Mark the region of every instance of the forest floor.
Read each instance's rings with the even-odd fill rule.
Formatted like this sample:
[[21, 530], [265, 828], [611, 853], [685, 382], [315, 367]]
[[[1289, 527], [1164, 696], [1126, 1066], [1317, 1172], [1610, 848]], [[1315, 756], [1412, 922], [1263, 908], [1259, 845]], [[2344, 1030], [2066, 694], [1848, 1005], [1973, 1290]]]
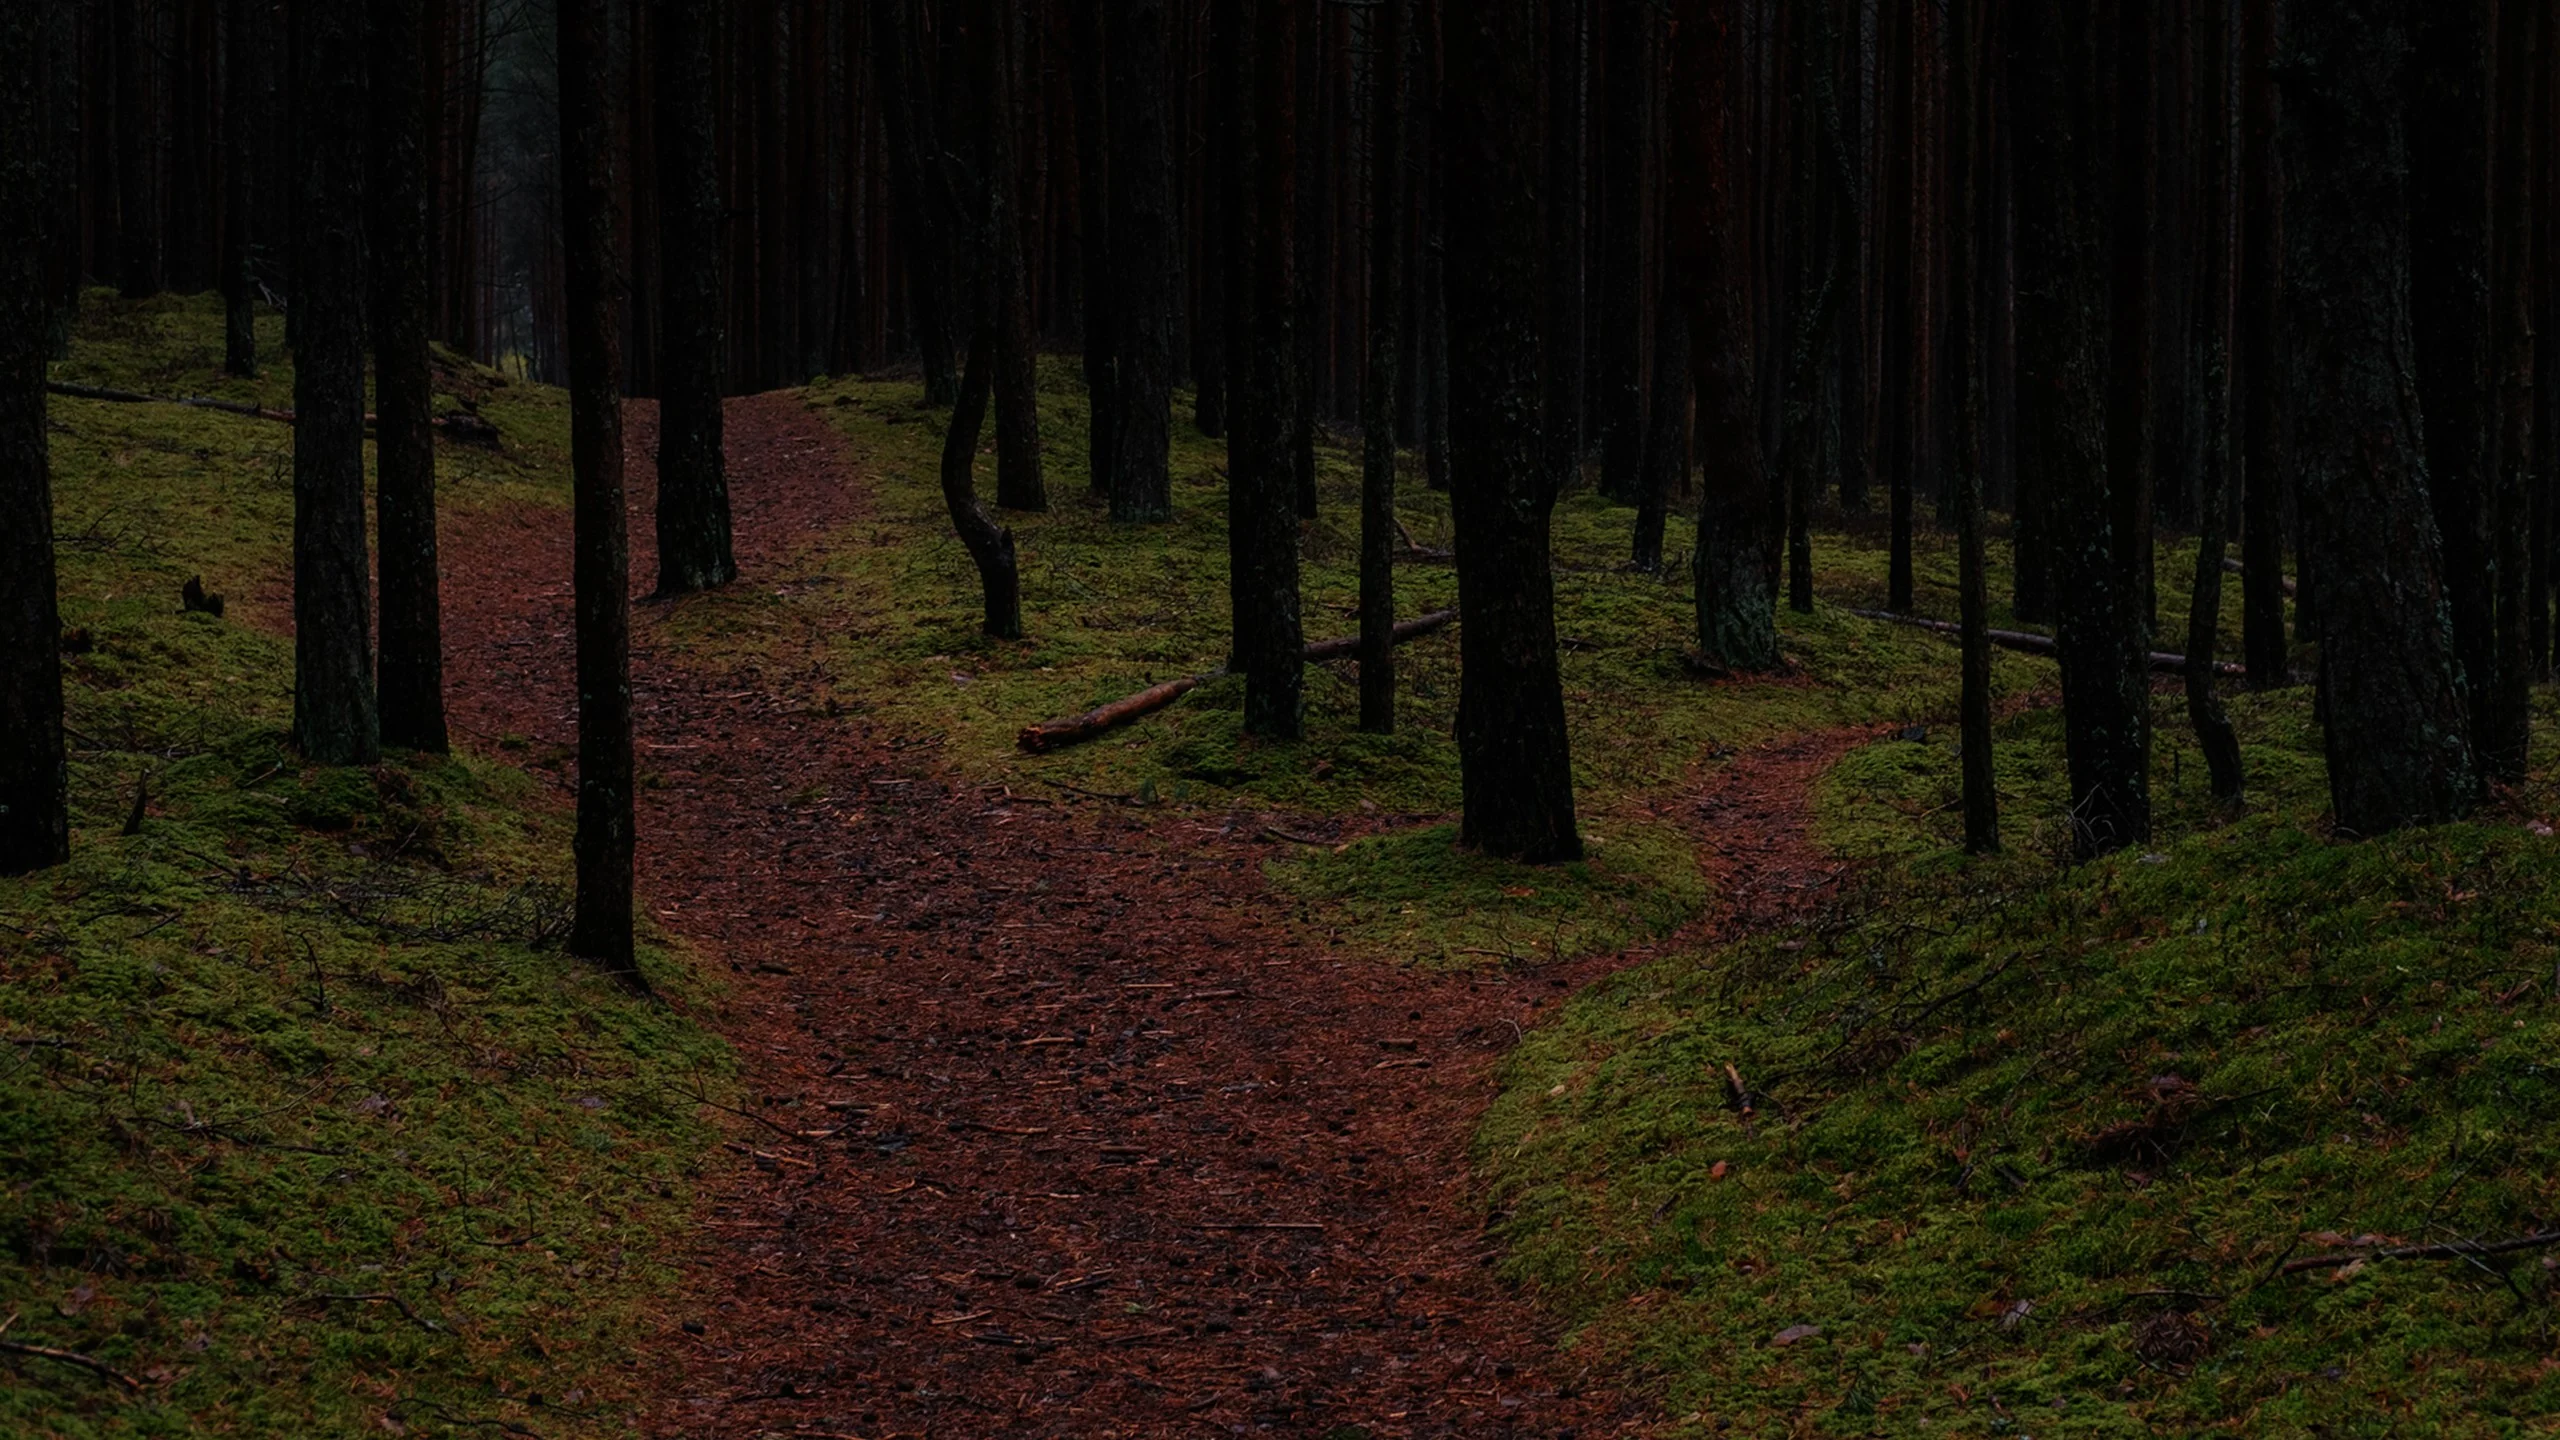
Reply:
[[[807, 673], [689, 666], [658, 639], [673, 607], [644, 601], [635, 630], [643, 890], [662, 924], [737, 971], [725, 1018], [756, 1112], [707, 1188], [702, 1241], [660, 1340], [666, 1434], [1169, 1435], [1216, 1429], [1383, 1435], [1603, 1435], [1642, 1413], [1557, 1350], [1555, 1324], [1497, 1281], [1466, 1149], [1492, 1091], [1492, 1064], [1560, 995], [1652, 949], [1490, 969], [1405, 969], [1343, 958], [1281, 919], [1261, 875], [1283, 821], [1253, 809], [1165, 822], [1107, 799], [1026, 797], [952, 773], [901, 737], [831, 714]], [[452, 702], [464, 742], [562, 758], [574, 742], [567, 585], [567, 549], [556, 511], [494, 510], [451, 529], [445, 554]], [[1718, 903], [1686, 939], [1739, 934], [1827, 891], [1840, 869], [1806, 834], [1811, 781], [1868, 730], [1806, 735], [1709, 771], [1660, 813], [1693, 834]], [[744, 585], [784, 586], [811, 541], [864, 513], [868, 486], [838, 433], [793, 394], [733, 402], [728, 443]], [[632, 407], [633, 575], [653, 574], [646, 492], [654, 415]]]

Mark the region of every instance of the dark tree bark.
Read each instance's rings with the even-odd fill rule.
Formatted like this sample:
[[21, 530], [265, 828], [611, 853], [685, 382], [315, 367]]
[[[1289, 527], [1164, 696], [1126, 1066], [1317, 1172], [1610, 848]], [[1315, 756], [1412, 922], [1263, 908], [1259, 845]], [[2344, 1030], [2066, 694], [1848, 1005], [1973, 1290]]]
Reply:
[[1489, 854], [1543, 864], [1581, 856], [1554, 620], [1549, 524], [1557, 492], [1539, 432], [1542, 287], [1535, 0], [1471, 0], [1446, 14], [1445, 140], [1453, 514], [1462, 612], [1462, 688], [1457, 728], [1464, 802], [1463, 841]]
[[609, 68], [607, 0], [557, 0], [561, 182], [570, 377], [576, 668], [579, 696], [575, 912], [568, 947], [634, 987], [643, 987], [634, 955], [633, 908], [634, 815], [632, 715], [629, 670], [629, 599], [621, 387], [621, 246], [615, 207], [616, 142], [607, 92]]
[[1657, 318], [1649, 421], [1645, 449], [1645, 469], [1632, 536], [1631, 564], [1641, 573], [1657, 574], [1661, 572], [1668, 507], [1674, 494], [1682, 491], [1691, 463], [1689, 431], [1693, 397], [1691, 347], [1686, 315], [1677, 309], [1677, 297], [1666, 293], [1667, 313]]
[[45, 223], [49, 210], [45, 121], [45, 6], [17, 3], [0, 10], [0, 875], [20, 874], [62, 863], [68, 858], [67, 779], [46, 412], [45, 368], [52, 293], [43, 280]]
[[940, 474], [947, 511], [979, 574], [984, 602], [984, 633], [996, 639], [1019, 639], [1022, 635], [1018, 565], [1013, 535], [988, 514], [975, 496], [974, 459], [993, 387], [995, 339], [992, 326], [982, 326], [971, 341], [961, 387], [943, 445]]
[[[112, 58], [116, 69], [115, 154], [118, 188], [118, 282], [125, 297], [141, 299], [161, 290], [161, 232], [159, 224], [157, 146], [159, 119], [153, 61], [160, 48], [153, 0], [107, 0], [112, 16]], [[361, 15], [349, 21], [361, 35]]]
[[1247, 391], [1236, 397], [1229, 501], [1231, 591], [1236, 657], [1247, 678], [1245, 726], [1249, 734], [1294, 739], [1302, 728], [1303, 646], [1293, 451], [1296, 412], [1302, 401], [1296, 334], [1296, 31], [1301, 22], [1301, 0], [1253, 0], [1255, 26], [1251, 57], [1253, 113], [1240, 153], [1258, 194], [1238, 259], [1250, 267]]
[[223, 109], [224, 184], [225, 190], [220, 271], [225, 308], [225, 370], [236, 377], [254, 377], [257, 371], [252, 263], [253, 216], [260, 192], [257, 183], [260, 131], [264, 123], [265, 28], [254, 19], [252, 0], [224, 0], [226, 91]]
[[[1577, 483], [1583, 456], [1586, 291], [1588, 99], [1591, 0], [1557, 0], [1549, 6], [1546, 41], [1548, 128], [1546, 157], [1547, 290], [1546, 376], [1543, 419], [1548, 456], [1559, 492]], [[1382, 235], [1376, 243], [1402, 243]]]
[[1958, 536], [1961, 668], [1960, 731], [1963, 806], [1968, 853], [1981, 854], [2000, 849], [1993, 729], [1993, 696], [1983, 515], [1984, 477], [1980, 439], [1983, 398], [1977, 264], [1983, 215], [1978, 182], [1984, 156], [1985, 44], [1985, 20], [1990, 0], [1952, 0], [1949, 9], [1950, 92], [1949, 147], [1951, 310], [1949, 329], [1960, 359], [1953, 452], [1955, 521]]
[[2109, 325], [2106, 433], [2107, 482], [2120, 567], [2133, 588], [2125, 621], [2139, 632], [2126, 643], [2147, 651], [2155, 613], [2153, 428], [2157, 268], [2154, 262], [2155, 217], [2153, 91], [2155, 55], [2154, 0], [2114, 0], [2112, 34], [2108, 40], [2114, 62], [2109, 143]]
[[430, 290], [424, 135], [430, 112], [425, 91], [421, 0], [376, 0], [371, 7], [371, 147], [367, 218], [376, 376], [380, 730], [385, 744], [441, 755], [448, 747], [443, 691], [429, 321]]
[[1602, 492], [1622, 503], [1635, 503], [1641, 495], [1646, 421], [1643, 347], [1646, 294], [1644, 252], [1647, 164], [1655, 56], [1652, 41], [1654, 22], [1648, 6], [1636, 0], [1600, 0], [1606, 28], [1605, 85], [1600, 91], [1605, 139], [1601, 152], [1598, 243], [1600, 270], [1599, 324], [1593, 340], [1601, 392], [1596, 405], [1602, 432]]
[[2305, 568], [2320, 586], [2309, 601], [2322, 643], [2323, 706], [2333, 808], [2339, 829], [2363, 836], [2465, 814], [2478, 793], [2462, 673], [2447, 620], [2441, 554], [2428, 496], [2410, 309], [2409, 154], [2403, 108], [2409, 76], [2409, 28], [2403, 0], [2330, 0], [2286, 7], [2282, 40], [2288, 372], [2297, 388], [2290, 437], [2299, 468]]
[[667, 0], [654, 11], [654, 88], [661, 292], [660, 426], [655, 511], [659, 596], [672, 596], [714, 588], [736, 578], [732, 519], [725, 472], [723, 395], [728, 342], [724, 320], [723, 212], [716, 117], [718, 27], [726, 10], [715, 0]]
[[959, 321], [950, 264], [958, 223], [952, 213], [940, 159], [944, 149], [922, 69], [927, 57], [915, 41], [914, 0], [876, 0], [869, 6], [882, 117], [901, 246], [908, 260], [912, 327], [925, 378], [925, 402], [932, 406], [949, 406], [956, 397], [953, 337]]
[[2138, 586], [2127, 562], [2133, 548], [2120, 533], [2124, 515], [2107, 469], [2105, 376], [2108, 339], [2107, 138], [2101, 99], [2107, 90], [2100, 26], [2087, 7], [2019, 4], [2011, 56], [2018, 156], [2020, 406], [2025, 437], [2021, 486], [2042, 496], [2055, 589], [2075, 851], [2084, 858], [2140, 842], [2148, 836], [2149, 681]]
[[1778, 659], [1774, 613], [1784, 514], [1766, 478], [1752, 371], [1753, 331], [1747, 294], [1746, 213], [1739, 190], [1731, 110], [1741, 93], [1736, 76], [1740, 0], [1719, 0], [1680, 17], [1674, 35], [1670, 224], [1672, 277], [1690, 333], [1689, 359], [1695, 375], [1698, 447], [1705, 467], [1695, 560], [1698, 639], [1701, 659], [1729, 671], [1774, 669]]
[[1110, 235], [1114, 364], [1110, 504], [1114, 520], [1155, 523], [1171, 517], [1169, 457], [1175, 291], [1174, 219], [1170, 127], [1170, 66], [1166, 0], [1109, 0]]
[[2203, 162], [2200, 167], [2201, 299], [2192, 333], [2193, 368], [2200, 394], [2201, 439], [2195, 501], [2200, 529], [2186, 645], [2185, 691], [2189, 718], [2207, 761], [2213, 795], [2227, 804], [2241, 800], [2245, 783], [2238, 740], [2217, 693], [2216, 648], [2221, 618], [2225, 539], [2229, 510], [2228, 480], [2233, 454], [2230, 353], [2236, 309], [2235, 200], [2237, 193], [2237, 91], [2230, 81], [2239, 51], [2235, 10], [2249, 0], [2200, 0], [2195, 21], [2202, 58]]
[[[1370, 269], [1368, 362], [1363, 399], [1364, 460], [1360, 560], [1360, 728], [1370, 734], [1392, 734], [1396, 723], [1394, 647], [1395, 599], [1393, 565], [1397, 455], [1394, 416], [1401, 342], [1397, 321], [1402, 308], [1405, 207], [1404, 80], [1407, 72], [1405, 11], [1411, 0], [1385, 0], [1373, 14], [1369, 108], [1370, 218]], [[1554, 424], [1553, 390], [1548, 415]]]
[[295, 737], [306, 756], [322, 764], [371, 764], [379, 755], [379, 725], [375, 696], [364, 487], [364, 232], [368, 121], [366, 45], [362, 12], [353, 6], [305, 5], [296, 8], [298, 196], [293, 274], [295, 325]]
[[[2496, 116], [2492, 198], [2494, 234], [2490, 338], [2495, 379], [2496, 442], [2487, 510], [2494, 543], [2491, 548], [2496, 623], [2490, 675], [2472, 680], [2477, 760], [2490, 777], [2511, 784], [2526, 779], [2531, 735], [2531, 686], [2535, 667], [2529, 615], [2534, 451], [2543, 440], [2534, 429], [2535, 356], [2532, 318], [2534, 170], [2551, 138], [2533, 125], [2535, 79], [2548, 73], [2544, 36], [2551, 22], [2549, 5], [2510, 0], [2500, 5], [2496, 50]], [[2431, 456], [2436, 426], [2428, 425]]]
[[1918, 215], [1915, 200], [1915, 6], [1884, 5], [1879, 9], [1876, 153], [1882, 167], [1874, 251], [1880, 314], [1881, 367], [1876, 386], [1878, 453], [1888, 488], [1888, 609], [1909, 614], [1915, 606], [1911, 543], [1914, 472], [1919, 462], [1918, 402], [1922, 353], [1916, 321], [1923, 290], [1915, 270]]
[[[1069, 61], [1075, 91], [1081, 235], [1084, 265], [1083, 366], [1088, 392], [1088, 464], [1090, 493], [1108, 498], [1116, 468], [1113, 445], [1118, 430], [1114, 380], [1118, 323], [1114, 305], [1115, 267], [1110, 250], [1110, 104], [1103, 0], [1068, 0], [1074, 49]], [[1231, 17], [1238, 0], [1218, 0], [1224, 33], [1239, 23]], [[1231, 95], [1226, 103], [1231, 107], [1249, 104], [1247, 99]]]
[[2284, 219], [2282, 178], [2276, 137], [2281, 101], [2273, 78], [2276, 6], [2262, 2], [2245, 4], [2243, 16], [2241, 184], [2242, 242], [2238, 324], [2243, 505], [2243, 644], [2250, 688], [2263, 691], [2291, 683], [2284, 589], [2286, 504], [2289, 481], [2284, 444], [2287, 383], [2282, 367]]
[[993, 232], [993, 318], [997, 326], [995, 385], [998, 505], [1009, 510], [1041, 511], [1047, 508], [1040, 438], [1037, 389], [1038, 335], [1032, 307], [1028, 258], [1025, 253], [1023, 207], [1028, 189], [1018, 132], [1026, 94], [1021, 80], [1022, 5], [999, 0], [984, 18], [997, 51], [993, 90], [984, 98], [991, 105], [989, 159], [999, 212]]
[[2490, 53], [2500, 0], [2409, 0], [2410, 79], [2407, 144], [2423, 161], [2409, 170], [2409, 313], [2414, 326], [2417, 395], [2423, 423], [2426, 492], [2432, 501], [2456, 654], [2472, 699], [2472, 746], [2491, 768], [2498, 748], [2497, 661], [2491, 462], [2495, 432], [2491, 374]]
[[1199, 267], [1194, 329], [1195, 427], [1204, 438], [1224, 439], [1228, 432], [1235, 340], [1231, 333], [1233, 313], [1232, 215], [1242, 199], [1230, 89], [1236, 82], [1235, 40], [1229, 32], [1235, 22], [1230, 6], [1212, 0], [1200, 8], [1202, 76], [1200, 111], [1203, 134], [1197, 230]]

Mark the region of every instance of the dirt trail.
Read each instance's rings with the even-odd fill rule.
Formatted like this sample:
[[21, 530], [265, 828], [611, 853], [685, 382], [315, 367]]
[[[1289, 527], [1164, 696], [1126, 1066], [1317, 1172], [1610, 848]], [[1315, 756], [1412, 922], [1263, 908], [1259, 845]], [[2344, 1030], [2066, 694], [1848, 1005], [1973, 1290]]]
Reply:
[[[1634, 1430], [1645, 1411], [1592, 1383], [1534, 1308], [1496, 1283], [1464, 1154], [1500, 1055], [1580, 982], [1638, 957], [1596, 957], [1543, 971], [1433, 975], [1338, 959], [1279, 921], [1259, 876], [1270, 846], [1257, 819], [1037, 804], [963, 783], [893, 741], [806, 711], [787, 674], [702, 686], [656, 643], [660, 608], [642, 607], [634, 629], [641, 758], [665, 783], [643, 794], [641, 889], [664, 923], [740, 969], [729, 1028], [761, 1113], [786, 1130], [834, 1130], [813, 1143], [742, 1125], [731, 1166], [710, 1177], [698, 1262], [647, 1364], [662, 1374], [659, 1434], [1125, 1438], [1247, 1432], [1315, 1436], [1349, 1425], [1383, 1436], [1601, 1436]], [[458, 522], [445, 540], [455, 720], [476, 745], [505, 734], [563, 747], [572, 739], [566, 527], [557, 513]], [[1858, 737], [1834, 734], [1763, 752], [1714, 771], [1685, 805], [1738, 924], [1784, 912], [1832, 876], [1804, 839], [1801, 811], [1809, 780]], [[773, 584], [811, 539], [861, 510], [855, 472], [827, 424], [787, 395], [734, 402], [728, 426], [745, 584]], [[645, 506], [653, 416], [633, 408], [634, 577], [652, 575]]]

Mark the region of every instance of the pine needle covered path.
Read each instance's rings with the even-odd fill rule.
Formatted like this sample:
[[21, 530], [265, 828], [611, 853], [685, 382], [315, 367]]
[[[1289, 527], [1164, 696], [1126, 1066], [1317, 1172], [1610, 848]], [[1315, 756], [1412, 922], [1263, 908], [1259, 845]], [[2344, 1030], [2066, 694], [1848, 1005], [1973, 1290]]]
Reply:
[[[1454, 973], [1338, 958], [1288, 921], [1261, 878], [1278, 827], [1262, 815], [1129, 808], [1069, 795], [1038, 802], [937, 770], [931, 748], [830, 715], [789, 661], [673, 653], [670, 608], [644, 603], [635, 614], [642, 893], [661, 926], [738, 970], [722, 1028], [739, 1050], [753, 1107], [709, 1177], [691, 1273], [644, 1368], [657, 1433], [688, 1436], [1160, 1436], [1241, 1433], [1582, 1437], [1634, 1432], [1648, 1417], [1557, 1346], [1554, 1324], [1489, 1278], [1483, 1210], [1464, 1159], [1498, 1057], [1576, 986], [1645, 953]], [[567, 781], [573, 726], [566, 516], [503, 511], [456, 521], [445, 538], [452, 708], [471, 744], [520, 750]], [[1676, 804], [1725, 903], [1709, 925], [1736, 929], [1787, 914], [1827, 888], [1833, 873], [1803, 832], [1811, 781], [1860, 735], [1840, 731], [1721, 765]], [[792, 395], [733, 401], [728, 431], [744, 586], [787, 591], [795, 557], [864, 510], [859, 475], [836, 432]], [[655, 416], [631, 408], [634, 584], [653, 574], [646, 499]]]

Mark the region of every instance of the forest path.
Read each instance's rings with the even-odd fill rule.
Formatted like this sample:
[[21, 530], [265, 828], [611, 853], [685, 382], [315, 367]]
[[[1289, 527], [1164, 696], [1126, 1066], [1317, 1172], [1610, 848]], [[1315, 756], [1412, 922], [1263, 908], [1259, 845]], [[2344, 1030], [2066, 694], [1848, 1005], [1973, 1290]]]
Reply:
[[[812, 709], [800, 675], [724, 666], [715, 685], [668, 650], [665, 606], [640, 605], [633, 632], [641, 791], [640, 891], [662, 923], [739, 971], [720, 1027], [737, 1047], [756, 1110], [784, 1130], [835, 1132], [815, 1142], [743, 1126], [706, 1181], [700, 1231], [663, 1336], [642, 1356], [656, 1433], [685, 1436], [1146, 1437], [1214, 1434], [1589, 1437], [1639, 1430], [1647, 1412], [1584, 1380], [1589, 1365], [1555, 1348], [1556, 1325], [1488, 1275], [1495, 1253], [1465, 1158], [1500, 1055], [1571, 989], [1646, 952], [1503, 970], [1435, 974], [1337, 958], [1284, 922], [1260, 875], [1272, 847], [1260, 818], [1035, 803], [936, 769], [929, 754]], [[564, 778], [574, 728], [566, 517], [549, 511], [460, 517], [445, 537], [448, 669], [456, 727], [475, 748], [515, 735]], [[1736, 931], [1790, 914], [1837, 874], [1804, 834], [1810, 782], [1862, 734], [1810, 736], [1712, 770], [1677, 804], [1726, 903], [1692, 932]], [[787, 393], [735, 401], [727, 418], [743, 584], [787, 590], [794, 560], [865, 506], [858, 465], [823, 419]], [[654, 410], [630, 409], [633, 577], [648, 588]]]

